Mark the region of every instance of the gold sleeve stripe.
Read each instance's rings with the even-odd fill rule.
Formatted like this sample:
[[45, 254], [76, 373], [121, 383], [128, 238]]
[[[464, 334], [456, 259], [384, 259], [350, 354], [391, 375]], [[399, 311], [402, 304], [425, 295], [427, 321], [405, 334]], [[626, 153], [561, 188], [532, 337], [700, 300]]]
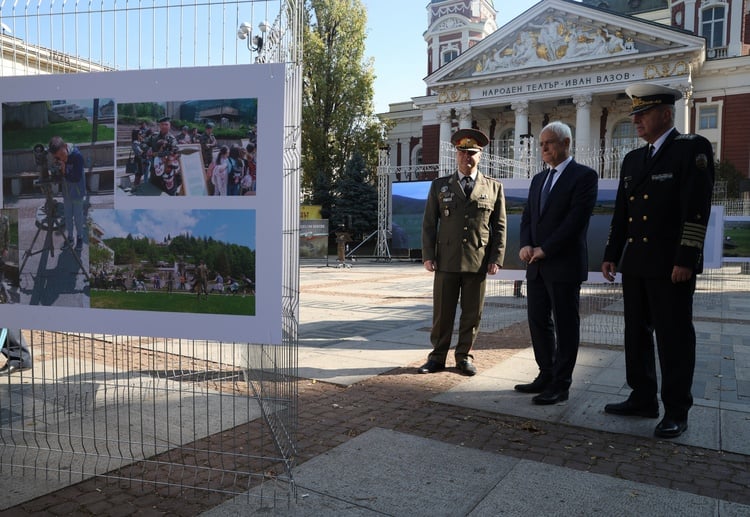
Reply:
[[707, 230], [705, 226], [701, 224], [689, 223], [685, 223], [682, 234], [681, 245], [701, 249], [703, 248], [703, 244]]

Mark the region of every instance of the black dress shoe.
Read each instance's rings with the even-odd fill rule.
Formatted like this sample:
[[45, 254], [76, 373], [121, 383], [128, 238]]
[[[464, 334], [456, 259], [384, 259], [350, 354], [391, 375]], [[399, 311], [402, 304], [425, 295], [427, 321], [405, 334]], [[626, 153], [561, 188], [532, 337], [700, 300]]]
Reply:
[[22, 367], [17, 365], [11, 364], [6, 363], [0, 370], [0, 375], [8, 375], [12, 374], [16, 372], [25, 371], [30, 369], [30, 367]]
[[652, 404], [637, 404], [629, 399], [623, 402], [607, 404], [604, 409], [605, 412], [611, 414], [627, 416], [638, 416], [648, 418], [658, 418], [659, 412], [658, 404], [655, 400]]
[[428, 360], [427, 362], [418, 369], [418, 373], [423, 374], [434, 373], [442, 370], [446, 367], [444, 365], [432, 360]]
[[457, 367], [462, 374], [469, 376], [474, 376], [477, 372], [476, 368], [469, 359], [465, 359], [457, 363]]
[[680, 420], [665, 416], [659, 424], [655, 427], [654, 436], [662, 438], [675, 438], [681, 435], [688, 427], [687, 420]]
[[548, 377], [542, 377], [540, 374], [535, 380], [528, 384], [519, 384], [514, 386], [515, 390], [522, 393], [541, 393], [545, 391], [551, 381]]
[[539, 405], [550, 405], [555, 404], [561, 402], [567, 401], [569, 397], [569, 391], [566, 389], [549, 389], [532, 398], [532, 403]]

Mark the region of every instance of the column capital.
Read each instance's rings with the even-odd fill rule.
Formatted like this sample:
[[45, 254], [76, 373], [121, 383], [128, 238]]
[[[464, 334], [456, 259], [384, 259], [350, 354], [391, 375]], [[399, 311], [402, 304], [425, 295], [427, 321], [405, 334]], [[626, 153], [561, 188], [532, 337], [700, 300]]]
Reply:
[[577, 109], [585, 109], [590, 107], [592, 100], [592, 95], [589, 93], [585, 93], [583, 94], [578, 94], [573, 96], [572, 102], [576, 105]]
[[451, 119], [452, 113], [450, 108], [445, 108], [447, 109], [438, 109], [436, 115], [437, 113], [437, 118], [439, 122], [443, 123], [444, 122], [449, 122]]
[[517, 101], [511, 104], [511, 109], [515, 111], [517, 115], [528, 115], [529, 102], [526, 100], [520, 100], [522, 101]]

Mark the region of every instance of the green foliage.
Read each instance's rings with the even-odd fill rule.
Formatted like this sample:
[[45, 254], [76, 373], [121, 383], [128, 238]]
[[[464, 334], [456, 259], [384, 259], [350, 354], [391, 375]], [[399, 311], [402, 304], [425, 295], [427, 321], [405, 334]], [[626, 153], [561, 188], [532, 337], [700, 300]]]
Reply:
[[161, 264], [173, 265], [176, 260], [196, 265], [200, 260], [204, 260], [212, 274], [220, 273], [225, 277], [230, 275], [235, 278], [240, 278], [244, 275], [255, 280], [255, 251], [244, 246], [218, 241], [210, 237], [204, 238], [180, 235], [173, 238], [167, 246], [155, 243], [146, 238], [137, 238], [130, 235], [124, 237], [113, 237], [104, 241], [115, 253], [114, 263], [116, 267], [126, 267], [138, 273], [145, 274], [152, 272]]
[[[7, 130], [3, 131], [3, 146], [5, 150], [20, 149], [31, 149], [35, 144], [40, 143], [46, 146], [53, 136], [60, 135], [68, 142], [75, 144], [82, 144], [91, 142], [92, 136], [92, 124], [86, 120], [77, 120], [50, 124], [43, 128], [22, 129], [11, 131]], [[97, 141], [105, 141], [114, 140], [114, 129], [99, 124], [97, 136]]]
[[336, 201], [330, 219], [332, 228], [337, 228], [342, 224], [349, 230], [353, 232], [356, 240], [363, 238], [376, 229], [378, 216], [377, 207], [377, 190], [374, 184], [368, 180], [368, 174], [365, 161], [360, 153], [356, 152], [348, 162], [345, 169], [336, 183]]
[[716, 181], [726, 181], [726, 195], [728, 199], [737, 199], [741, 197], [740, 187], [741, 181], [746, 179], [740, 171], [730, 162], [726, 160], [716, 161], [715, 168]]
[[360, 0], [308, 0], [305, 6], [305, 23], [304, 32], [305, 64], [303, 81], [302, 122], [302, 185], [311, 195], [307, 202], [322, 206], [324, 215], [332, 213], [332, 206], [339, 201], [331, 190], [338, 182], [348, 161], [358, 152], [364, 162], [368, 177], [374, 176], [377, 167], [378, 147], [383, 131], [382, 123], [375, 117], [372, 100], [374, 75], [372, 61], [364, 59], [366, 19], [366, 10]]

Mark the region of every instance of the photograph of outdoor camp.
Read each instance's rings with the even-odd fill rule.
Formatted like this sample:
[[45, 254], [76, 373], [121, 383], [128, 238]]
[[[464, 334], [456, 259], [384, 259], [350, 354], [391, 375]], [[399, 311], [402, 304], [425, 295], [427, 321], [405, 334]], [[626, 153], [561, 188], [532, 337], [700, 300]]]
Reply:
[[2, 151], [3, 155], [3, 207], [18, 209], [18, 266], [19, 304], [72, 307], [88, 307], [89, 272], [88, 261], [89, 231], [87, 218], [90, 212], [99, 209], [111, 209], [114, 205], [114, 100], [96, 99], [72, 99], [3, 103]]
[[117, 196], [243, 196], [256, 195], [257, 135], [257, 98], [245, 99], [225, 99], [178, 102], [146, 102], [117, 104]]
[[239, 315], [255, 315], [256, 245], [256, 212], [251, 210], [110, 210], [92, 213], [92, 223], [96, 236], [91, 247], [91, 308]]

